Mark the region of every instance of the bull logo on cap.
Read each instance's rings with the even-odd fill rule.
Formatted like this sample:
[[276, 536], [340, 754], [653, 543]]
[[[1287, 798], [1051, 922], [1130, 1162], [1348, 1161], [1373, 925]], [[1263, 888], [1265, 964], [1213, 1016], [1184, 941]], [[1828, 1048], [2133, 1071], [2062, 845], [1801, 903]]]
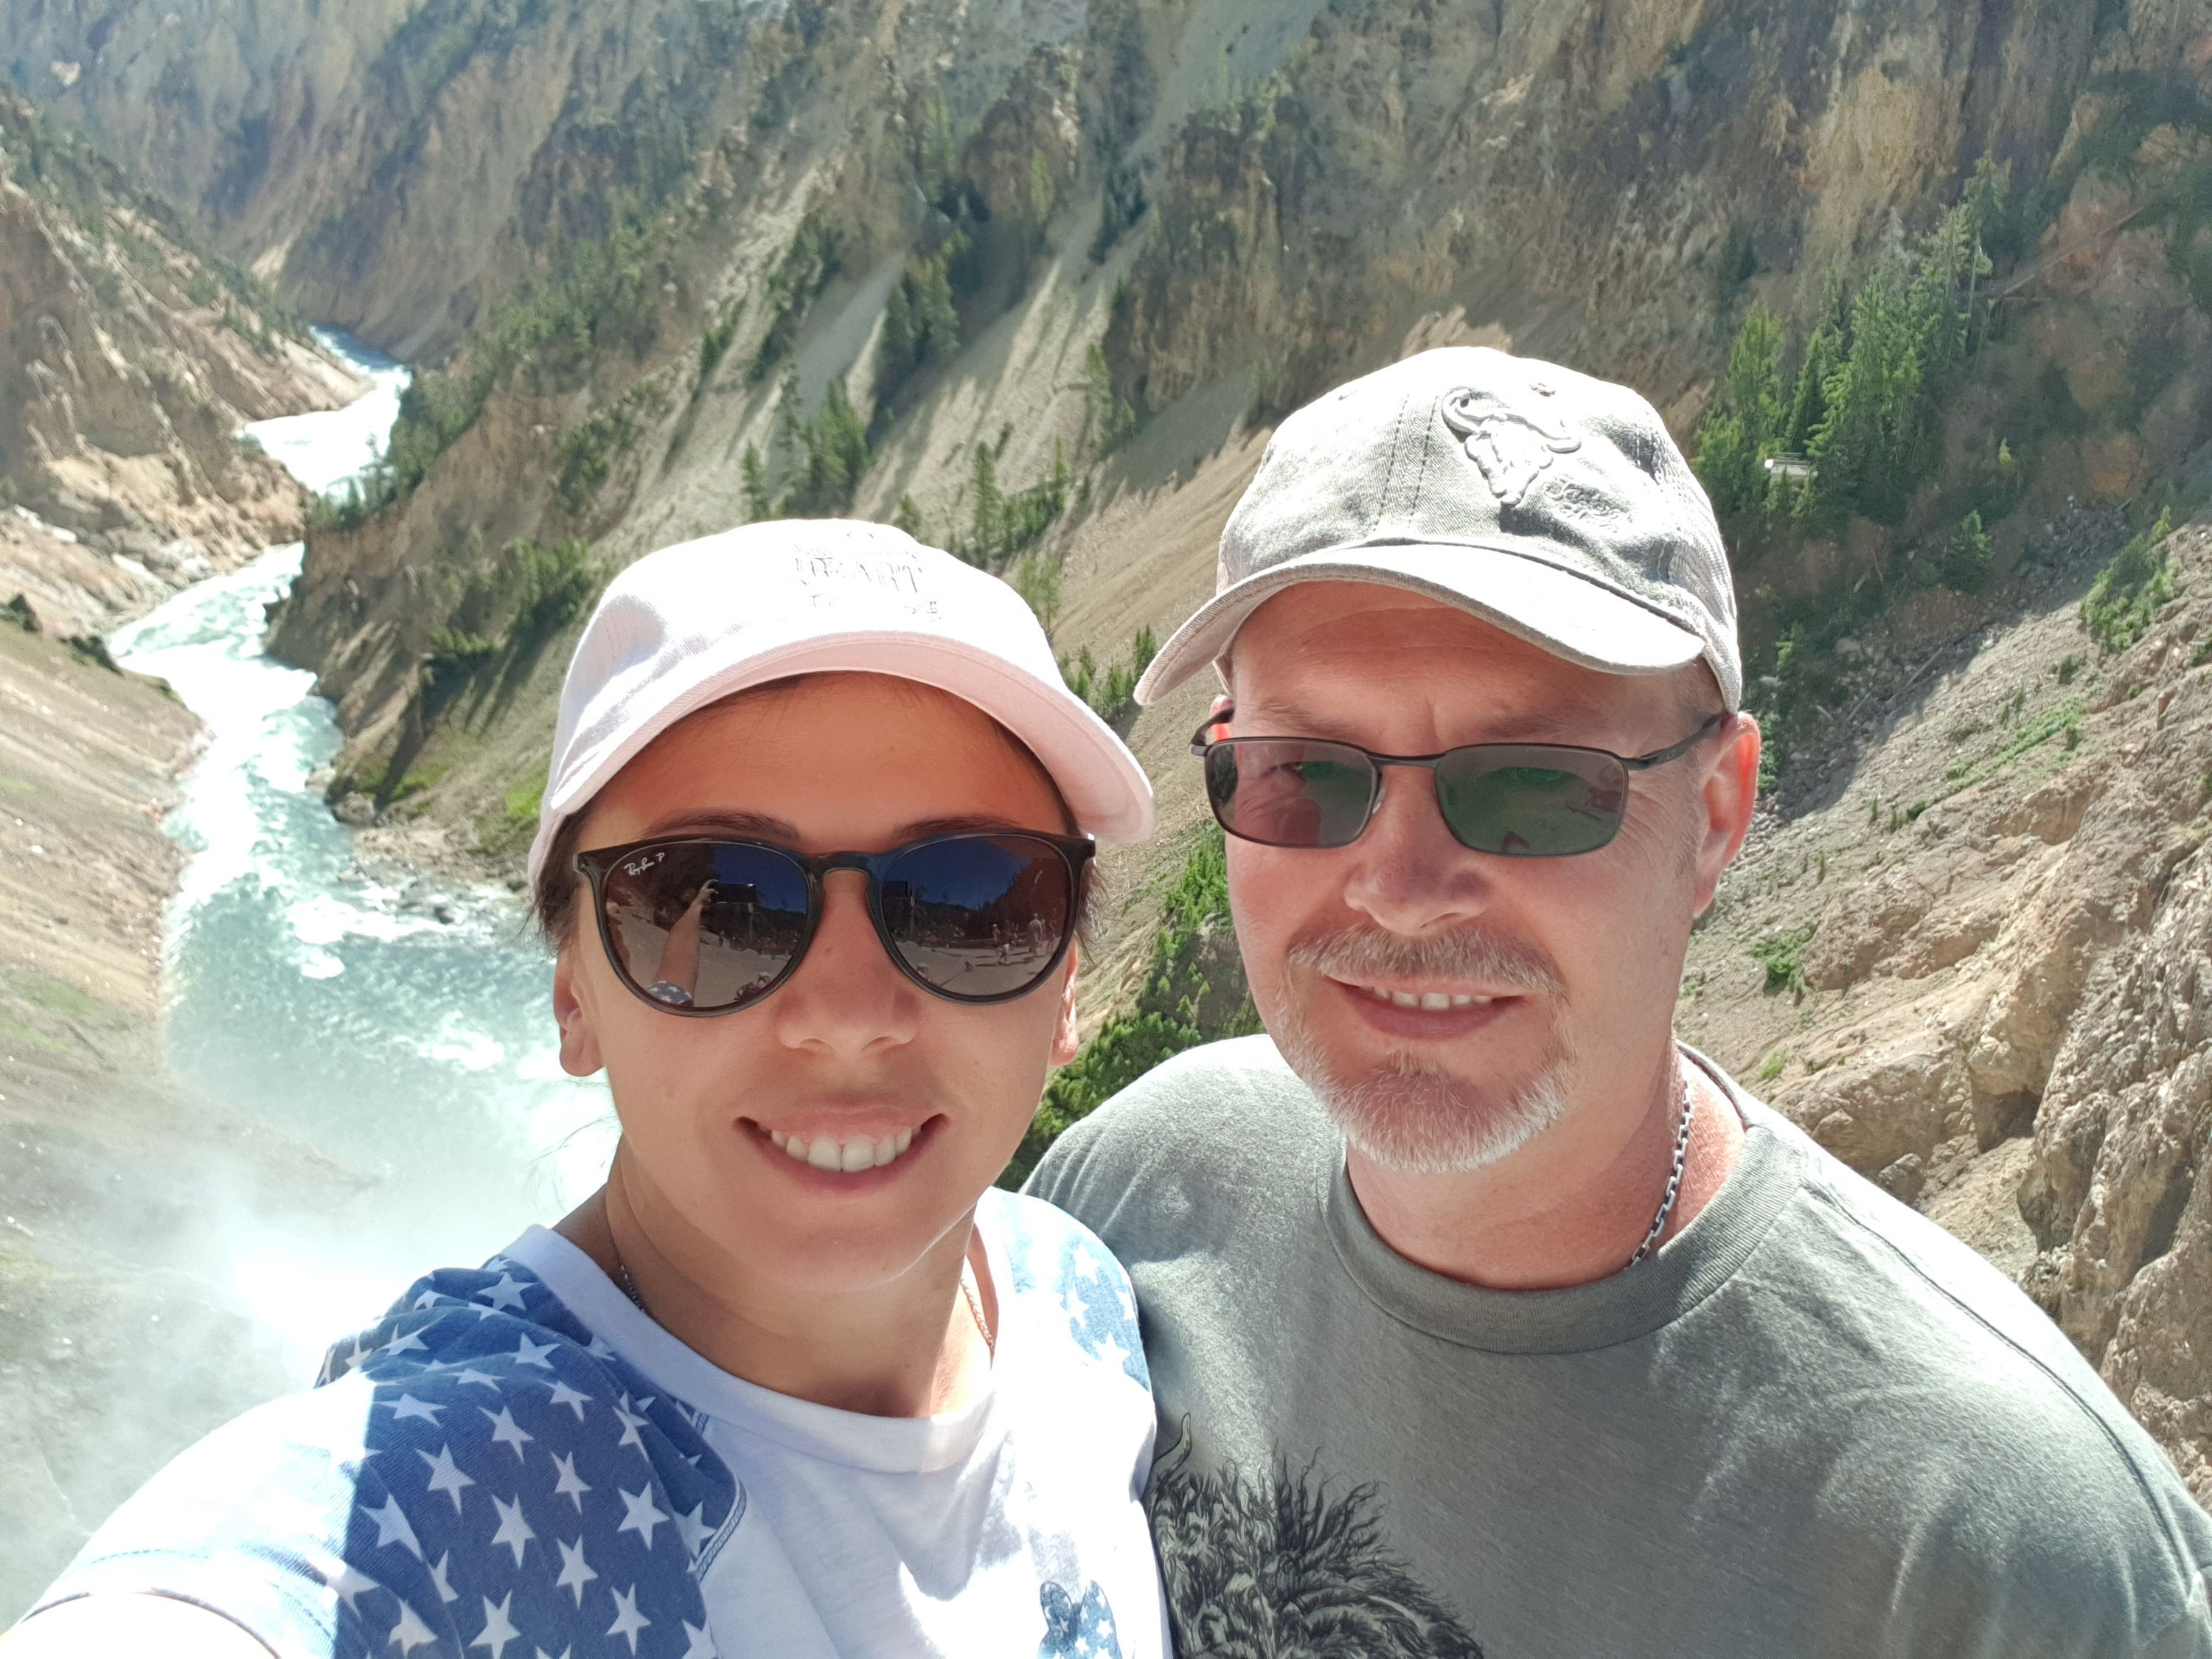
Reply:
[[1573, 453], [1582, 447], [1579, 437], [1554, 429], [1529, 414], [1508, 404], [1495, 393], [1463, 387], [1446, 394], [1439, 408], [1443, 422], [1484, 475], [1494, 496], [1504, 507], [1517, 507], [1557, 456]]

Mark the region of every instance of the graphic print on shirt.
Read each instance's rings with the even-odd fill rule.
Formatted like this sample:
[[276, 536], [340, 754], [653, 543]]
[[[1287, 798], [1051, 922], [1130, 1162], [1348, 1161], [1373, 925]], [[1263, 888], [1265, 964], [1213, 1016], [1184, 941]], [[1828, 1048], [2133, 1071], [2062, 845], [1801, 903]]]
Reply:
[[1040, 1589], [1040, 1601], [1048, 1627], [1038, 1650], [1037, 1659], [1122, 1659], [1107, 1596], [1095, 1581], [1088, 1585], [1080, 1601], [1072, 1599], [1068, 1591], [1057, 1583], [1048, 1583]]
[[1156, 1462], [1146, 1501], [1152, 1520], [1176, 1651], [1184, 1659], [1252, 1653], [1359, 1654], [1364, 1659], [1482, 1659], [1481, 1647], [1447, 1607], [1383, 1544], [1383, 1507], [1373, 1486], [1354, 1486], [1332, 1499], [1326, 1479], [1311, 1468], [1295, 1473], [1279, 1459], [1265, 1485], [1248, 1480], [1233, 1464], [1209, 1474], [1192, 1468], [1192, 1438], [1187, 1419], [1176, 1444]]

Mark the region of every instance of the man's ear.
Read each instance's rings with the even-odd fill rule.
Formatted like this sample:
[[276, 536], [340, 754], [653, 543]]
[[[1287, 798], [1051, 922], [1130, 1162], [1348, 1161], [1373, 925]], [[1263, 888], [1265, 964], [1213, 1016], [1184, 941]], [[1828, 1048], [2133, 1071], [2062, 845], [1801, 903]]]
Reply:
[[1081, 1050], [1077, 1008], [1078, 961], [1076, 949], [1071, 945], [1064, 969], [1064, 981], [1048, 1063], [1056, 1067], [1068, 1064]]
[[1701, 915], [1711, 904], [1722, 876], [1742, 848], [1756, 808], [1763, 738], [1754, 716], [1739, 711], [1722, 730], [1718, 750], [1704, 775], [1698, 793], [1701, 816], [1693, 912]]
[[604, 1067], [604, 1060], [589, 1012], [577, 994], [575, 951], [573, 944], [562, 949], [556, 960], [553, 986], [553, 1006], [560, 1033], [560, 1059], [564, 1072], [580, 1078], [592, 1076]]

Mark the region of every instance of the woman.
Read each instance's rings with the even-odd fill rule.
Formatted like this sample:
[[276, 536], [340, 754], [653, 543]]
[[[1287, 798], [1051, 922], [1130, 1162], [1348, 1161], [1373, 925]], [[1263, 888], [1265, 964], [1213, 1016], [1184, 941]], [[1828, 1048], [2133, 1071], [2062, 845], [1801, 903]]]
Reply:
[[250, 1413], [185, 1454], [118, 1511], [9, 1639], [6, 1659], [53, 1654], [557, 1656], [1164, 1655], [1167, 1637], [1139, 1504], [1154, 1423], [1126, 1279], [1097, 1241], [1057, 1211], [991, 1188], [1029, 1122], [1047, 1070], [1074, 1051], [1073, 952], [1094, 835], [1136, 840], [1152, 829], [1150, 789], [1128, 751], [1061, 684], [1042, 631], [1007, 586], [885, 527], [781, 522], [657, 552], [617, 578], [584, 632], [568, 678], [531, 872], [541, 921], [557, 951], [553, 1000], [568, 1070], [607, 1073], [623, 1133], [605, 1188], [553, 1230], [532, 1229], [481, 1270], [434, 1273], [326, 1364], [322, 1387]]

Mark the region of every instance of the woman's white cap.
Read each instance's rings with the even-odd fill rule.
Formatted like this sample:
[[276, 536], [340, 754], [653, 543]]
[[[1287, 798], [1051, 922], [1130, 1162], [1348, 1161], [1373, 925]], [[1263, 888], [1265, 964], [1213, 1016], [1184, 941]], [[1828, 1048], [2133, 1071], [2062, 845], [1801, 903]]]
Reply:
[[1066, 687], [1048, 640], [1024, 600], [1004, 581], [889, 526], [854, 520], [782, 520], [754, 525], [660, 550], [628, 567], [608, 586], [580, 639], [566, 678], [529, 874], [533, 887], [559, 828], [659, 733], [698, 708], [749, 687], [799, 674], [828, 671], [866, 671], [933, 685], [975, 705], [1027, 744], [1051, 775], [1081, 831], [1108, 842], [1141, 842], [1152, 833], [1156, 817], [1151, 787], [1139, 763], [1109, 726]]

